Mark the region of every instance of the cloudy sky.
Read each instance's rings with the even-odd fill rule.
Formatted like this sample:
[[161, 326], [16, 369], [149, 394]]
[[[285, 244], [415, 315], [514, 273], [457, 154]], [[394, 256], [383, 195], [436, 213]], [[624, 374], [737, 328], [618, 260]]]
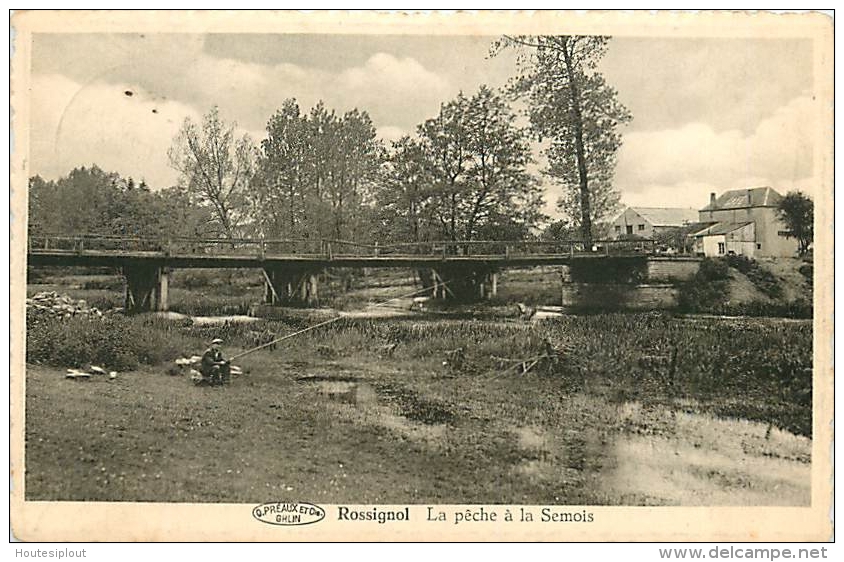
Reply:
[[[174, 185], [177, 175], [168, 165], [166, 151], [185, 117], [197, 119], [213, 105], [218, 105], [224, 118], [259, 140], [268, 119], [287, 97], [295, 97], [305, 111], [321, 99], [340, 112], [356, 107], [367, 110], [385, 141], [413, 131], [418, 123], [436, 114], [440, 104], [462, 91], [472, 94], [481, 83], [501, 87], [516, 70], [512, 56], [486, 57], [492, 37], [456, 36], [189, 34], [36, 34], [33, 38], [31, 160], [32, 172], [53, 179], [77, 166], [94, 164], [145, 181], [155, 188]], [[700, 207], [708, 202], [708, 192], [767, 184], [782, 192], [797, 187], [810, 192], [814, 189], [812, 148], [817, 110], [812, 92], [812, 42], [798, 39], [667, 39], [622, 37], [613, 39], [600, 68], [634, 118], [623, 130], [624, 144], [619, 155], [616, 183], [628, 205]], [[553, 185], [546, 185], [548, 208], [556, 199]]]

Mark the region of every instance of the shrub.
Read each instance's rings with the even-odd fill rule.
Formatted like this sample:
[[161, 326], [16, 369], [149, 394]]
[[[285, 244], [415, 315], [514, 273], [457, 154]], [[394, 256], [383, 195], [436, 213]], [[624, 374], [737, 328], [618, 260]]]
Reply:
[[84, 281], [81, 286], [81, 289], [86, 290], [122, 290], [124, 286], [124, 282], [122, 278], [118, 277], [112, 277], [114, 278], [100, 279], [95, 279]]
[[210, 269], [187, 269], [185, 270], [176, 270], [172, 275], [172, 284], [176, 287], [190, 290], [212, 288], [218, 293], [232, 295], [239, 295], [252, 288], [264, 284], [259, 270], [249, 269], [216, 270]]
[[247, 294], [238, 296], [189, 292], [182, 289], [173, 289], [171, 293], [169, 307], [172, 311], [195, 316], [232, 315], [247, 315], [253, 303], [258, 299], [256, 295]]
[[749, 303], [727, 303], [729, 289], [728, 284], [730, 267], [744, 274], [764, 294], [772, 299], [781, 299], [783, 295], [783, 286], [777, 277], [754, 260], [740, 255], [721, 258], [706, 258], [701, 262], [699, 272], [689, 281], [680, 285], [679, 309], [684, 312], [707, 312], [726, 315], [777, 316], [797, 318], [812, 318], [812, 304], [807, 301], [781, 302], [771, 302], [753, 301]]
[[27, 284], [32, 284], [45, 283], [49, 281], [50, 277], [50, 272], [43, 268], [37, 268], [29, 266], [26, 272], [26, 280]]
[[728, 294], [729, 269], [726, 262], [717, 259], [705, 258], [701, 263], [698, 271], [693, 278], [679, 286], [678, 309], [684, 312], [700, 312], [709, 311], [715, 306], [725, 301]]
[[178, 285], [188, 289], [193, 289], [209, 287], [214, 284], [215, 274], [213, 270], [207, 270], [187, 269], [174, 272], [172, 281], [174, 285]]
[[798, 269], [799, 273], [804, 276], [809, 283], [813, 283], [813, 264], [808, 263], [801, 265]]
[[90, 297], [88, 300], [89, 305], [102, 311], [105, 311], [123, 307], [124, 305], [123, 294], [114, 293], [114, 294], [103, 295]]
[[799, 300], [784, 302], [777, 302], [753, 301], [742, 303], [722, 303], [713, 307], [710, 312], [723, 315], [730, 316], [771, 317], [803, 319], [811, 319], [813, 316], [813, 303], [809, 300], [803, 299]]
[[725, 261], [713, 258], [705, 258], [701, 263], [696, 276], [700, 281], [720, 281], [729, 279], [729, 266]]
[[773, 273], [761, 266], [757, 261], [742, 255], [734, 255], [725, 257], [726, 264], [746, 275], [751, 282], [764, 294], [770, 298], [775, 299], [781, 298], [783, 293], [783, 289], [779, 280]]
[[27, 319], [27, 361], [63, 367], [82, 367], [93, 364], [120, 371], [136, 369], [141, 363], [151, 365], [174, 359], [195, 345], [179, 334], [177, 326], [147, 318], [113, 315], [100, 318], [75, 317], [68, 319], [50, 319], [38, 321]]

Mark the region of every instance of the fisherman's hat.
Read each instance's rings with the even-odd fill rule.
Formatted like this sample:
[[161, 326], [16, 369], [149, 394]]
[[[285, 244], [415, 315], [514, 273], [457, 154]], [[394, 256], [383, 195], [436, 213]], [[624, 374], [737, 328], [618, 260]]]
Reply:
[[216, 338], [211, 341], [212, 344], [219, 344], [223, 343], [223, 340], [219, 338]]

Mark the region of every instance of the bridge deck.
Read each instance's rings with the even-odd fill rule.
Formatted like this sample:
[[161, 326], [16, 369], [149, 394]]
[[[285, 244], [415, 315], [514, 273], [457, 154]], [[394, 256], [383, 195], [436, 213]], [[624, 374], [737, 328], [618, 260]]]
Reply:
[[198, 239], [182, 238], [165, 240], [116, 236], [51, 234], [29, 236], [27, 257], [29, 265], [100, 266], [149, 265], [179, 268], [222, 268], [303, 267], [395, 268], [434, 267], [446, 264], [472, 266], [511, 267], [565, 264], [578, 259], [640, 259], [654, 255], [656, 247], [653, 240], [611, 240], [597, 241], [591, 246], [575, 241], [433, 241], [379, 245], [327, 239]]
[[597, 259], [618, 258], [643, 259], [647, 254], [606, 254], [602, 253], [554, 254], [528, 254], [508, 255], [504, 254], [470, 255], [400, 255], [396, 254], [384, 256], [336, 255], [330, 257], [319, 254], [252, 255], [218, 254], [170, 254], [166, 252], [140, 251], [66, 250], [31, 250], [28, 254], [28, 264], [33, 266], [46, 265], [75, 266], [118, 266], [144, 263], [177, 268], [260, 268], [270, 266], [284, 266], [396, 268], [431, 267], [445, 263], [453, 265], [482, 265], [511, 267], [566, 264], [576, 259]]

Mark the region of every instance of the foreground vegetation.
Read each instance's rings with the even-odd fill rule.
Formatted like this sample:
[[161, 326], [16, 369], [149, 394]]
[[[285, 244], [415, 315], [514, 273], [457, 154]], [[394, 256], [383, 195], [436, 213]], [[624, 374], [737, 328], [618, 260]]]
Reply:
[[[498, 502], [574, 504], [753, 503], [805, 504], [808, 500], [808, 466], [811, 430], [811, 327], [800, 322], [683, 320], [657, 314], [568, 317], [531, 325], [512, 321], [429, 321], [344, 319], [284, 342], [277, 351], [261, 351], [237, 361], [246, 373], [224, 389], [195, 388], [186, 377], [168, 375], [165, 362], [171, 355], [198, 352], [213, 333], [223, 335], [229, 355], [248, 345], [250, 325], [196, 326], [137, 317], [109, 324], [112, 331], [89, 331], [80, 319], [69, 322], [47, 356], [30, 347], [27, 381], [27, 495], [29, 499], [263, 502], [269, 498], [331, 502]], [[125, 330], [127, 346], [117, 357], [138, 353], [139, 369], [121, 373], [116, 380], [68, 381], [58, 367], [63, 351], [82, 339], [94, 349], [107, 349], [113, 332]], [[524, 358], [545, 353], [547, 339], [563, 352], [559, 363], [543, 363], [524, 375], [504, 367], [499, 358]], [[633, 479], [634, 465], [663, 473], [659, 478], [686, 478], [676, 489], [652, 487], [658, 479]], [[293, 319], [260, 323], [260, 327], [283, 333], [311, 322]], [[654, 463], [657, 450], [670, 450], [669, 463]], [[142, 350], [130, 346], [140, 332], [145, 335]]]
[[[563, 317], [533, 325], [497, 321], [428, 321], [343, 319], [285, 342], [283, 354], [299, 358], [320, 354], [325, 357], [379, 357], [389, 348], [389, 359], [409, 362], [420, 370], [460, 377], [482, 376], [502, 371], [500, 358], [517, 359], [545, 355], [549, 343], [563, 354], [559, 362], [544, 364], [536, 370], [573, 392], [587, 387], [616, 401], [631, 400], [666, 404], [679, 399], [694, 399], [713, 413], [762, 421], [804, 435], [811, 435], [812, 335], [811, 324], [764, 320], [677, 319], [665, 314], [611, 314], [603, 315]], [[199, 352], [211, 337], [222, 337], [230, 347], [243, 348], [253, 346], [255, 331], [282, 335], [313, 323], [303, 316], [247, 324], [231, 323], [221, 326], [198, 326], [152, 317], [111, 317], [101, 321], [81, 318], [30, 325], [26, 357], [29, 363], [79, 367], [92, 362], [116, 370], [132, 370], [141, 364], [159, 365], [180, 356]]]
[[[256, 344], [256, 335], [284, 335], [326, 319], [337, 312], [276, 308], [272, 319], [211, 325], [144, 315], [127, 318], [112, 309], [120, 306], [120, 279], [109, 271], [33, 276], [28, 291], [57, 290], [110, 311], [101, 319], [27, 318], [26, 496], [31, 499], [126, 501], [227, 501], [308, 500], [318, 502], [497, 502], [575, 504], [807, 504], [811, 442], [812, 328], [809, 322], [768, 319], [681, 318], [662, 313], [567, 316], [535, 322], [520, 321], [512, 301], [533, 294], [532, 304], [554, 304], [559, 294], [557, 271], [507, 272], [497, 302], [416, 313], [410, 318], [345, 318], [236, 361], [246, 373], [224, 389], [197, 388], [184, 376], [170, 376], [174, 358], [201, 352], [212, 337], [223, 337], [227, 356]], [[260, 273], [175, 271], [172, 281], [172, 308], [195, 314], [239, 314], [262, 296]], [[398, 272], [364, 278], [327, 277], [321, 303], [356, 309], [413, 291], [412, 278]], [[120, 372], [115, 380], [72, 381], [64, 378], [64, 368], [90, 364]], [[548, 354], [549, 345], [560, 354], [520, 375], [516, 360]], [[114, 300], [105, 307], [96, 298]]]

